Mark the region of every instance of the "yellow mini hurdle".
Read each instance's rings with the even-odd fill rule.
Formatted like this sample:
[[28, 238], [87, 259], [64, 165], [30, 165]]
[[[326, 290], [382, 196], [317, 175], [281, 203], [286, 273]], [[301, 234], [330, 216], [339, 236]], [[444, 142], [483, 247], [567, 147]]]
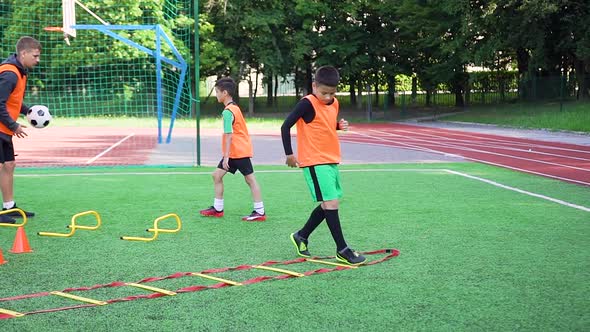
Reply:
[[14, 208], [12, 209], [4, 210], [0, 210], [0, 215], [7, 214], [13, 212], [18, 212], [22, 217], [22, 222], [20, 223], [10, 224], [4, 223], [0, 223], [0, 227], [11, 227], [18, 228], [26, 225], [26, 224], [28, 220], [24, 211], [19, 208]]
[[[69, 233], [62, 233], [42, 232], [38, 232], [38, 235], [42, 236], [63, 237], [70, 237], [74, 235], [77, 229], [88, 230], [94, 230], [98, 229], [101, 225], [101, 218], [98, 212], [91, 210], [79, 213], [72, 216], [71, 220], [71, 224], [66, 227], [71, 229]], [[77, 218], [86, 215], [93, 215], [95, 218], [97, 223], [93, 226], [83, 226], [76, 223]]]
[[[155, 219], [153, 228], [145, 230], [153, 233], [152, 237], [140, 237], [122, 236], [121, 239], [131, 241], [140, 241], [147, 242], [152, 241], [157, 239], [159, 233], [176, 233], [181, 230], [182, 223], [180, 218], [176, 213], [172, 213], [161, 216]], [[159, 222], [173, 217], [176, 221], [177, 227], [173, 229], [159, 228]]]

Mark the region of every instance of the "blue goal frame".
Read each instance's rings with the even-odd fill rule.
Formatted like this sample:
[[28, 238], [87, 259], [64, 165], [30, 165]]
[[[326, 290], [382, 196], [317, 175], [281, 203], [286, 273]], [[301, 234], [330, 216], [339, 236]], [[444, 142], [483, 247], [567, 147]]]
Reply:
[[[173, 127], [180, 103], [180, 100], [188, 68], [187, 63], [160, 25], [73, 25], [71, 28], [78, 30], [97, 30], [111, 37], [154, 57], [156, 61], [156, 76], [158, 132], [158, 143], [162, 143], [162, 128], [163, 110], [162, 87], [162, 77], [161, 73], [162, 67], [162, 61], [180, 69], [180, 76], [173, 106], [170, 123], [166, 140], [166, 143], [170, 143]], [[156, 45], [156, 49], [152, 50], [114, 32], [117, 30], [151, 30], [155, 31]], [[161, 50], [162, 42], [166, 43], [170, 47], [177, 60], [170, 59], [162, 55]]]

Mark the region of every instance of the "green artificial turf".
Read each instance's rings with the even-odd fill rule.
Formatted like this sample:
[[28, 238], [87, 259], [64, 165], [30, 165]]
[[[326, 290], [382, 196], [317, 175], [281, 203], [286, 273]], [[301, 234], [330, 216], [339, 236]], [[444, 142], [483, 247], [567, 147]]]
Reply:
[[[294, 331], [411, 330], [444, 331], [476, 330], [497, 331], [515, 330], [538, 331], [587, 329], [590, 323], [588, 312], [590, 258], [588, 244], [590, 212], [443, 171], [449, 169], [581, 206], [590, 208], [590, 191], [585, 187], [478, 164], [463, 163], [350, 166], [341, 167], [344, 193], [339, 212], [348, 244], [361, 252], [391, 247], [400, 250], [400, 256], [377, 265], [308, 276], [148, 299], [0, 320], [1, 331], [148, 331], [155, 330]], [[38, 214], [25, 227], [33, 253], [9, 254], [15, 229], [0, 227], [0, 246], [8, 263], [0, 266], [0, 298], [122, 281], [135, 282], [145, 278], [166, 276], [176, 272], [199, 272], [207, 269], [259, 264], [270, 260], [283, 261], [297, 258], [288, 235], [302, 226], [314, 206], [300, 171], [281, 167], [264, 166], [256, 168], [269, 220], [263, 223], [244, 223], [239, 218], [253, 210], [249, 191], [241, 175], [225, 177], [225, 217], [217, 220], [200, 217], [197, 211], [212, 204], [213, 188], [209, 168], [137, 168], [109, 169], [19, 170], [15, 179], [17, 204]], [[99, 211], [104, 225], [96, 231], [78, 230], [72, 238], [39, 237], [38, 231], [65, 232], [73, 214], [88, 210]], [[119, 240], [120, 236], [149, 236], [145, 229], [151, 227], [156, 217], [175, 212], [182, 218], [182, 230], [175, 234], [160, 234], [156, 241], [144, 243]], [[78, 304], [73, 301], [52, 296], [0, 302], [0, 308], [25, 312]], [[334, 245], [325, 223], [310, 238], [309, 248], [313, 255], [334, 255]], [[114, 287], [74, 293], [99, 300], [105, 300], [148, 293], [131, 287]], [[193, 285], [211, 285], [216, 283], [193, 276], [154, 282], [147, 285], [173, 290]], [[277, 275], [268, 271], [249, 270], [219, 273], [220, 277], [240, 281], [260, 276]], [[277, 266], [302, 272], [323, 267], [309, 263]], [[91, 225], [96, 222], [88, 216], [79, 218], [80, 224]], [[169, 219], [159, 225], [173, 228], [176, 224]]]

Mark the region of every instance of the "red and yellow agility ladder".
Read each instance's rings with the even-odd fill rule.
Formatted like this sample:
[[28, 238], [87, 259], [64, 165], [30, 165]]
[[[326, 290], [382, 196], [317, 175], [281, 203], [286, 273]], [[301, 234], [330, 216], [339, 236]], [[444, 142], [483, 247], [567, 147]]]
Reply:
[[[379, 259], [371, 261], [359, 266], [352, 266], [325, 260], [335, 258], [330, 256], [307, 258], [300, 258], [283, 262], [275, 261], [270, 261], [257, 265], [243, 265], [232, 267], [204, 270], [199, 273], [189, 272], [180, 272], [164, 277], [152, 277], [143, 279], [135, 283], [121, 282], [114, 282], [107, 284], [100, 284], [89, 287], [69, 288], [59, 291], [43, 292], [4, 298], [0, 298], [0, 319], [23, 317], [28, 315], [53, 312], [73, 309], [106, 305], [119, 302], [133, 301], [139, 299], [149, 299], [211, 289], [217, 289], [225, 287], [247, 285], [269, 280], [278, 280], [301, 277], [336, 271], [347, 270], [381, 263], [399, 255], [399, 251], [395, 249], [383, 249], [362, 253], [366, 255], [385, 254], [385, 256]], [[43, 297], [45, 296], [60, 296], [85, 303], [76, 305], [58, 308], [42, 309], [23, 313], [2, 308], [1, 302], [14, 301], [31, 298]], [[97, 300], [70, 294], [74, 292], [87, 291], [102, 288], [128, 286], [150, 290], [152, 293], [107, 300]], [[220, 282], [209, 286], [199, 285], [186, 287], [173, 291], [149, 286], [144, 284], [157, 281], [185, 277], [196, 277], [194, 276], [214, 280]], [[270, 270], [281, 274], [276, 276], [261, 276], [239, 282], [215, 277], [210, 274], [232, 271], [241, 271], [250, 269]], [[276, 265], [288, 265], [307, 262], [335, 266], [334, 268], [323, 268], [302, 273], [274, 267]]]

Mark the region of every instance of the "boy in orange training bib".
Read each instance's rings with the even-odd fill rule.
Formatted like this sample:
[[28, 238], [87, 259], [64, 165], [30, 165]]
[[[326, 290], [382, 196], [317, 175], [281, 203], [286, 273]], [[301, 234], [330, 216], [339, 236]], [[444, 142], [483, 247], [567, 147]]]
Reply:
[[[298, 255], [305, 257], [312, 257], [307, 248], [309, 236], [325, 218], [336, 245], [336, 258], [346, 264], [355, 265], [363, 264], [367, 259], [363, 256], [358, 254], [347, 245], [342, 232], [338, 211], [339, 205], [339, 200], [342, 196], [338, 166], [341, 159], [340, 145], [337, 130], [348, 130], [348, 122], [343, 119], [338, 121], [339, 104], [335, 96], [337, 87], [340, 77], [336, 68], [329, 66], [319, 67], [315, 74], [315, 79], [312, 85], [313, 93], [302, 98], [285, 120], [281, 128], [282, 141], [286, 156], [286, 164], [290, 167], [299, 167], [303, 169], [303, 173], [312, 197], [315, 202], [322, 202], [312, 212], [306, 224], [298, 231], [289, 235], [296, 248]], [[294, 124], [297, 128], [297, 157], [293, 154], [291, 142], [290, 129]]]
[[222, 113], [223, 121], [222, 151], [223, 156], [216, 169], [212, 175], [214, 183], [215, 198], [212, 206], [199, 212], [202, 216], [215, 217], [223, 217], [224, 213], [224, 201], [223, 197], [224, 191], [223, 178], [227, 172], [234, 174], [238, 170], [242, 173], [246, 182], [250, 188], [252, 195], [254, 208], [251, 214], [242, 218], [243, 221], [253, 222], [266, 221], [266, 216], [262, 199], [260, 187], [256, 180], [251, 160], [253, 153], [253, 148], [244, 117], [239, 107], [233, 100], [234, 95], [236, 91], [236, 83], [232, 78], [226, 77], [218, 80], [215, 85], [216, 96], [218, 101], [224, 105], [224, 109]]

